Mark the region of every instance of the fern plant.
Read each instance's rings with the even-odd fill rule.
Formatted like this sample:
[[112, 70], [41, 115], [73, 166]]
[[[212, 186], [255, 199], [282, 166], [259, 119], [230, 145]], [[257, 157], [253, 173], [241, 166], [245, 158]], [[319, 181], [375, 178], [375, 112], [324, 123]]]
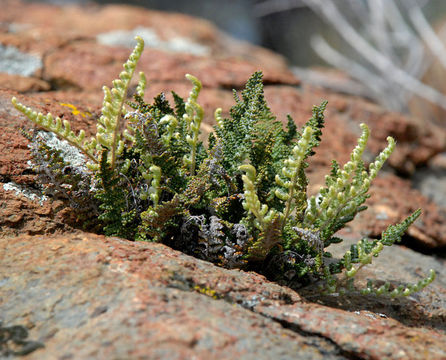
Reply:
[[[74, 166], [57, 151], [30, 134], [30, 140], [41, 145], [33, 147], [37, 172], [45, 171], [48, 176], [40, 176], [45, 188], [55, 194], [62, 192], [67, 205], [85, 218], [86, 208], [94, 219], [90, 222], [100, 226], [106, 235], [120, 236], [132, 240], [159, 241], [187, 253], [223, 266], [255, 269], [276, 280], [305, 282], [312, 280], [323, 280], [322, 290], [330, 293], [354, 290], [353, 280], [356, 273], [388, 246], [400, 241], [402, 235], [421, 213], [416, 212], [398, 225], [389, 226], [380, 239], [362, 239], [341, 259], [333, 260], [326, 247], [343, 240], [334, 235], [364, 209], [371, 183], [395, 147], [395, 141], [389, 137], [387, 146], [367, 168], [362, 158], [369, 134], [368, 126], [361, 124], [362, 133], [349, 161], [342, 167], [334, 160], [332, 169], [318, 195], [308, 198], [306, 170], [308, 162], [321, 140], [326, 102], [314, 107], [312, 116], [299, 131], [291, 116], [285, 129], [268, 108], [264, 97], [261, 71], [254, 73], [239, 96], [234, 90], [235, 105], [230, 109], [230, 117], [223, 119], [221, 108], [215, 111], [216, 125], [206, 147], [200, 140], [200, 127], [204, 114], [198, 102], [201, 84], [193, 75], [185, 75], [193, 87], [186, 101], [173, 92], [174, 106], [169, 103], [164, 94], [158, 95], [151, 105], [143, 101], [146, 78], [141, 72], [133, 102], [125, 102], [131, 79], [144, 46], [142, 39], [137, 37], [137, 44], [113, 88], [104, 87], [104, 101], [95, 136], [86, 141], [84, 130], [76, 136], [67, 121], [38, 113], [12, 99], [14, 106], [42, 129], [53, 133], [80, 152], [79, 159], [86, 166], [77, 166], [74, 176], [61, 176]], [[423, 288], [434, 280], [435, 274], [432, 270], [427, 277], [416, 284], [391, 289], [390, 283], [379, 287], [370, 282], [362, 292], [393, 296], [408, 295]], [[75, 200], [80, 184], [88, 205]]]

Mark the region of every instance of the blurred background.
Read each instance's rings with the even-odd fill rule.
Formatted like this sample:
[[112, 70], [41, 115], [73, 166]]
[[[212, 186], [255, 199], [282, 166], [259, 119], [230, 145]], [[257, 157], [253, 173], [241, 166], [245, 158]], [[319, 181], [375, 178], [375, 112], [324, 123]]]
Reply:
[[159, 10], [171, 11], [189, 14], [210, 20], [222, 30], [239, 39], [267, 47], [284, 55], [297, 75], [306, 82], [344, 93], [366, 97], [387, 109], [404, 113], [441, 125], [445, 125], [446, 105], [446, 48], [444, 40], [446, 36], [446, 1], [442, 0], [224, 0], [131, 0], [127, 1], [109, 0], [27, 0], [45, 2], [59, 5], [97, 3], [103, 4], [112, 3], [131, 4]]

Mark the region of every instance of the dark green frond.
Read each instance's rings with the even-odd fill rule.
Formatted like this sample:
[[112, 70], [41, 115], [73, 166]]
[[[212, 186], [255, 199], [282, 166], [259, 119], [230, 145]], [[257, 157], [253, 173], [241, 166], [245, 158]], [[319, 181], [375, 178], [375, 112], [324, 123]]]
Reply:
[[385, 245], [390, 246], [396, 243], [401, 241], [401, 238], [405, 232], [406, 232], [410, 225], [412, 225], [421, 214], [421, 209], [418, 209], [412, 214], [405, 219], [405, 220], [398, 224], [394, 225], [390, 225], [382, 234], [381, 242]]
[[314, 130], [313, 133], [311, 143], [311, 149], [309, 151], [307, 156], [311, 156], [315, 154], [314, 149], [320, 144], [322, 133], [322, 129], [324, 128], [325, 120], [324, 114], [326, 107], [328, 103], [327, 101], [323, 101], [319, 106], [313, 106], [312, 116], [306, 123], [303, 127], [310, 126]]

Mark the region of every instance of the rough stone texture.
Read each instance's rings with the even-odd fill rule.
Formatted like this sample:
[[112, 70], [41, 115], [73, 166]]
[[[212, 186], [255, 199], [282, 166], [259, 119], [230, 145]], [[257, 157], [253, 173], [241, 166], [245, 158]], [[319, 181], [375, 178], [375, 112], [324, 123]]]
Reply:
[[419, 190], [424, 195], [435, 202], [437, 205], [446, 204], [446, 152], [437, 155], [430, 160], [427, 166], [416, 171], [413, 177], [413, 183], [415, 188]]
[[[267, 50], [230, 39], [207, 22], [179, 14], [168, 14], [124, 6], [59, 7], [3, 0], [0, 15], [0, 44], [40, 58], [43, 66], [28, 77], [0, 72], [0, 309], [0, 320], [6, 325], [25, 325], [30, 331], [30, 339], [44, 342], [45, 348], [29, 354], [29, 359], [128, 359], [242, 358], [247, 359], [357, 359], [445, 359], [446, 281], [445, 259], [422, 255], [404, 247], [388, 248], [376, 261], [376, 266], [365, 267], [357, 281], [359, 287], [369, 278], [393, 282], [416, 282], [432, 267], [438, 272], [437, 280], [421, 293], [399, 300], [357, 296], [321, 296], [313, 286], [296, 292], [286, 287], [271, 283], [258, 274], [225, 270], [176, 252], [162, 245], [136, 243], [84, 233], [69, 226], [70, 212], [60, 209], [60, 204], [28, 197], [39, 193], [34, 174], [28, 164], [30, 157], [26, 139], [20, 135], [19, 128], [31, 129], [31, 124], [9, 103], [12, 95], [38, 111], [50, 112], [70, 121], [74, 130], [84, 129], [92, 136], [102, 101], [101, 86], [115, 79], [130, 51], [126, 44], [128, 34], [137, 30], [153, 35], [138, 67], [148, 75], [147, 101], [160, 92], [174, 90], [185, 98], [192, 87], [184, 78], [185, 72], [197, 75], [204, 85], [199, 101], [205, 109], [204, 135], [212, 130], [214, 109], [221, 106], [226, 116], [233, 103], [231, 88], [239, 90], [253, 71], [264, 70], [265, 96], [273, 112], [284, 122], [289, 112], [300, 126], [310, 117], [312, 105], [327, 99], [326, 124], [322, 143], [311, 163], [309, 193], [316, 194], [334, 157], [341, 163], [348, 161], [359, 134], [359, 123], [366, 122], [372, 131], [366, 158], [371, 161], [386, 144], [385, 137], [392, 134], [398, 141], [397, 151], [391, 158], [387, 173], [376, 179], [368, 204], [370, 208], [342, 232], [346, 242], [330, 250], [338, 257], [363, 235], [376, 236], [390, 223], [399, 221], [419, 207], [424, 209], [423, 215], [410, 230], [405, 242], [424, 251], [442, 252], [446, 244], [446, 211], [443, 201], [428, 192], [419, 177], [423, 166], [439, 169], [440, 179], [426, 186], [440, 193], [445, 167], [442, 160], [446, 147], [446, 129], [388, 112], [363, 99], [335, 94], [302, 83], [289, 71], [283, 58]], [[103, 35], [114, 31], [126, 32], [121, 46], [104, 45]], [[208, 50], [200, 55], [193, 51], [178, 52], [185, 42]], [[409, 175], [414, 172], [416, 188], [395, 173]], [[82, 114], [77, 114], [65, 104], [73, 104]], [[184, 42], [172, 47], [179, 38]]]
[[303, 98], [309, 103], [317, 103], [319, 98], [329, 100], [329, 109], [327, 119], [327, 124], [333, 126], [324, 134], [335, 132], [334, 135], [330, 134], [333, 140], [324, 142], [330, 149], [334, 144], [340, 151], [339, 155], [335, 154], [337, 159], [342, 160], [343, 155], [347, 162], [349, 154], [346, 155], [346, 147], [353, 143], [345, 134], [343, 139], [339, 134], [344, 133], [354, 134], [354, 142], [360, 133], [359, 124], [366, 123], [372, 132], [368, 144], [369, 160], [386, 146], [386, 136], [393, 136], [397, 142], [397, 149], [389, 160], [390, 165], [400, 173], [411, 174], [416, 168], [427, 164], [429, 160], [446, 149], [446, 131], [444, 127], [439, 127], [426, 121], [407, 117], [400, 114], [387, 111], [372, 103], [358, 97], [342, 95], [329, 92], [309, 86], [303, 85]]
[[45, 91], [50, 90], [50, 84], [47, 82], [37, 78], [20, 76], [21, 75], [13, 75], [4, 73], [0, 73], [0, 89], [14, 89], [17, 91], [22, 93], [38, 91]]
[[[358, 220], [353, 226], [358, 230], [365, 229], [364, 234], [373, 237], [379, 236], [389, 224], [398, 222], [419, 208], [423, 211], [421, 218], [408, 230], [408, 235], [418, 240], [427, 248], [434, 248], [444, 246], [445, 223], [444, 220], [445, 214], [444, 209], [439, 208], [434, 202], [429, 200], [418, 191], [412, 188], [410, 182], [390, 174], [386, 174], [376, 179], [370, 191], [371, 197], [368, 201], [369, 209], [359, 215]], [[401, 201], [402, 194], [404, 194], [404, 201]], [[368, 223], [367, 227], [363, 226]]]
[[[46, 347], [29, 354], [28, 359], [94, 358], [169, 359], [207, 358], [230, 359], [320, 359], [440, 359], [446, 357], [444, 261], [421, 256], [408, 249], [393, 249], [391, 258], [406, 271], [397, 278], [414, 281], [419, 278], [417, 267], [430, 263], [439, 273], [439, 280], [419, 295], [404, 300], [391, 300], [383, 298], [322, 297], [308, 288], [302, 296], [288, 288], [269, 282], [258, 274], [220, 268], [172, 250], [160, 244], [136, 243], [84, 233], [62, 236], [22, 236], [0, 241], [1, 308], [3, 320], [10, 324], [21, 324], [30, 329], [30, 338], [44, 343]], [[390, 276], [386, 258], [371, 271], [383, 280]], [[332, 303], [328, 307], [317, 303]]]

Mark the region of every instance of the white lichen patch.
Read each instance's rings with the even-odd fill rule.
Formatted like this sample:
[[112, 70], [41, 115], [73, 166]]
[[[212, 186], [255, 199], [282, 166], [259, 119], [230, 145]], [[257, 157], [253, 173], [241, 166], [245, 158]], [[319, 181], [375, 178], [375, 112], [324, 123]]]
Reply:
[[16, 196], [18, 196], [22, 195], [29, 199], [33, 201], [39, 202], [40, 206], [44, 202], [48, 201], [48, 197], [47, 197], [37, 190], [28, 188], [13, 182], [9, 182], [4, 184], [3, 185], [3, 189], [6, 191], [14, 191]]
[[135, 41], [134, 39], [136, 35], [140, 36], [144, 41], [147, 47], [178, 53], [187, 53], [199, 56], [207, 56], [210, 52], [209, 47], [203, 45], [192, 41], [193, 40], [183, 37], [175, 37], [168, 40], [162, 40], [153, 29], [145, 27], [138, 27], [132, 30], [119, 30], [102, 33], [97, 36], [97, 41], [101, 44], [112, 46], [122, 46], [131, 48], [135, 46]]
[[[83, 171], [84, 172], [88, 172], [86, 165], [86, 160], [85, 156], [81, 153], [79, 149], [71, 145], [66, 141], [60, 139], [53, 133], [42, 131], [38, 131], [37, 136], [42, 139], [45, 144], [51, 148], [57, 150], [61, 151], [61, 155], [65, 162], [73, 167]], [[32, 146], [32, 144], [29, 145]]]
[[42, 61], [40, 57], [34, 55], [21, 52], [20, 50], [13, 46], [5, 46], [0, 43], [0, 72], [2, 72], [14, 75], [29, 76], [33, 74], [42, 67]]

